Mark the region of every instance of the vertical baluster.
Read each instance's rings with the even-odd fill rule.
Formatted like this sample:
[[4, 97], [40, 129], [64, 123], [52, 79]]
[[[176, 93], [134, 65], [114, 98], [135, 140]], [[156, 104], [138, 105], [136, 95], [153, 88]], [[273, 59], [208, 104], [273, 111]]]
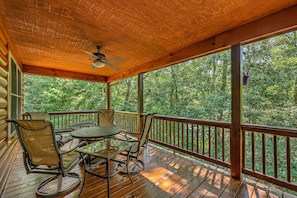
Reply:
[[58, 117], [57, 120], [58, 129], [61, 129], [60, 122], [60, 114], [58, 114], [57, 117]]
[[181, 139], [180, 134], [180, 122], [175, 123], [177, 124], [177, 147], [180, 148], [180, 137]]
[[61, 127], [62, 130], [67, 128], [66, 126], [65, 119], [66, 115], [67, 117], [67, 113], [65, 116], [63, 113], [61, 121], [62, 125], [62, 129]]
[[189, 123], [186, 123], [186, 149], [189, 150]]
[[160, 122], [161, 126], [161, 132], [160, 130], [161, 134], [161, 141], [164, 142], [164, 120], [161, 120], [161, 124]]
[[202, 154], [205, 155], [205, 125], [202, 125]]
[[159, 119], [157, 123], [158, 129], [158, 140], [161, 141], [161, 126], [160, 121]]
[[181, 145], [182, 143], [181, 147], [184, 148], [184, 124], [185, 123], [181, 122], [182, 132], [181, 130], [182, 134], [181, 135], [182, 138]]
[[208, 126], [208, 148], [209, 154], [208, 152], [210, 158], [211, 156], [211, 128], [212, 127]]
[[168, 122], [169, 121], [165, 120], [165, 127], [164, 125], [165, 131], [165, 135], [166, 133], [165, 138], [165, 143], [168, 143]]
[[199, 152], [199, 144], [200, 146], [199, 141], [199, 124], [196, 124], [197, 129], [196, 130], [196, 135], [197, 137], [196, 142], [196, 146], [197, 148], [196, 149], [198, 154]]
[[218, 138], [217, 127], [215, 127], [215, 132], [214, 130], [215, 134], [215, 138], [214, 142], [215, 146], [215, 159], [219, 158], [218, 157], [218, 144], [217, 146], [218, 142], [217, 140]]
[[135, 122], [131, 124], [134, 126], [134, 130], [137, 130], [137, 126], [136, 128], [137, 124], [137, 116], [134, 116], [134, 120], [133, 118], [134, 121]]
[[75, 117], [75, 114], [72, 114], [72, 123], [76, 124], [74, 123], [76, 123]]
[[277, 178], [278, 176], [278, 172], [277, 157], [277, 136], [275, 135], [273, 136], [274, 146], [274, 177]]
[[173, 122], [169, 121], [169, 144], [172, 145], [172, 123]]
[[221, 138], [222, 144], [222, 161], [225, 161], [225, 143], [224, 145], [225, 137], [224, 139], [225, 135], [225, 128], [222, 128], [222, 140]]
[[163, 132], [162, 127], [162, 120], [159, 120], [159, 133], [160, 139], [158, 139], [162, 142], [163, 133], [161, 132]]
[[194, 128], [193, 123], [191, 123], [191, 129], [192, 127], [191, 133], [192, 139], [191, 137], [191, 142], [192, 146], [191, 147], [191, 151], [195, 150], [194, 149], [194, 130], [193, 132]]
[[173, 125], [173, 144], [175, 148], [176, 146], [176, 132], [175, 134], [176, 130], [176, 123], [174, 120]]
[[286, 149], [287, 165], [287, 181], [290, 182], [291, 182], [291, 164], [290, 166], [291, 162], [290, 145], [290, 138], [288, 135], [286, 138]]
[[[75, 113], [75, 114], [72, 115], [76, 118], [75, 119], [74, 123], [78, 123], [79, 121], [78, 116], [79, 115]], [[77, 130], [77, 127], [76, 128]]]
[[262, 137], [262, 172], [265, 176], [266, 172], [266, 150], [265, 135], [263, 132]]
[[252, 145], [252, 170], [255, 171], [255, 143], [254, 136], [254, 132], [251, 133], [252, 143], [251, 147]]
[[246, 163], [245, 165], [246, 161], [246, 133], [243, 129], [242, 132], [242, 166], [243, 168], [246, 167]]

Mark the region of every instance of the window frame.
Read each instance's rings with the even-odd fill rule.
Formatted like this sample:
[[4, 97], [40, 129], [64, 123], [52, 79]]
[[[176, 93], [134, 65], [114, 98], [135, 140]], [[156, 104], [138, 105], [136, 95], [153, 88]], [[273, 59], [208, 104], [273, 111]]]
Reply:
[[[21, 119], [22, 113], [22, 107], [23, 95], [22, 86], [23, 74], [17, 62], [16, 62], [14, 57], [13, 57], [10, 52], [8, 57], [9, 59], [9, 66], [8, 85], [8, 89], [7, 87], [8, 95], [8, 119]], [[10, 138], [14, 136], [16, 132], [15, 128], [12, 124], [8, 124], [8, 138]], [[16, 112], [12, 112], [13, 104], [17, 107], [17, 111]], [[15, 70], [15, 72], [12, 71]]]

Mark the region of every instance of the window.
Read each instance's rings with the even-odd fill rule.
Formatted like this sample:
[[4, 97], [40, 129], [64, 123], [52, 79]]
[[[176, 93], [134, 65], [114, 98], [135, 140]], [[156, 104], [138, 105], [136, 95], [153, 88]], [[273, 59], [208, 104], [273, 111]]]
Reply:
[[[22, 92], [22, 74], [13, 58], [13, 57], [10, 56], [10, 60], [9, 67], [10, 65], [9, 76], [9, 118], [12, 119], [19, 119], [21, 118], [21, 114]], [[15, 128], [13, 125], [9, 125], [8, 132], [8, 136], [11, 136], [15, 130]]]

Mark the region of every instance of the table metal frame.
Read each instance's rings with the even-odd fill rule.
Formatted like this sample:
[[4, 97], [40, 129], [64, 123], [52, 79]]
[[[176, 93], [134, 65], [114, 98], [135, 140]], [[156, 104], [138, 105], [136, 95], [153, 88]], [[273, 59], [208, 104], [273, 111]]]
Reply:
[[[81, 188], [80, 195], [81, 193], [85, 183], [86, 173], [87, 173], [103, 178], [107, 178], [108, 196], [109, 198], [110, 196], [110, 178], [117, 174], [126, 168], [127, 173], [131, 182], [132, 183], [133, 183], [132, 179], [131, 179], [128, 167], [128, 165], [130, 161], [130, 150], [132, 146], [134, 146], [135, 142], [130, 142], [128, 141], [111, 138], [106, 138], [84, 146], [76, 149], [80, 154], [83, 159], [85, 168], [84, 179], [83, 184]], [[101, 175], [92, 171], [92, 165], [86, 162], [86, 159], [89, 155], [101, 158], [105, 160], [106, 166], [106, 170], [105, 175]], [[110, 174], [110, 165], [111, 161], [119, 163], [119, 165], [125, 165], [112, 174]], [[128, 154], [126, 160], [124, 161], [118, 159], [114, 159], [117, 155], [123, 152], [124, 151], [128, 151]]]

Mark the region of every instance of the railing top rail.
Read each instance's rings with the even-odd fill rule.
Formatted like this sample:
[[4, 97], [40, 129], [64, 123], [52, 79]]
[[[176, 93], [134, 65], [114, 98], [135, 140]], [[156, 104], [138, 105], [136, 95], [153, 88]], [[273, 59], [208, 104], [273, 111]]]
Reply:
[[88, 110], [84, 111], [68, 111], [54, 112], [48, 112], [50, 116], [51, 115], [55, 115], [70, 114], [89, 114], [96, 113], [99, 111], [97, 110]]
[[115, 113], [124, 114], [137, 115], [139, 114], [136, 112], [131, 112], [119, 111], [115, 111]]
[[297, 129], [292, 128], [280, 127], [267, 126], [261, 125], [242, 124], [242, 130], [247, 131], [251, 131], [259, 132], [267, 134], [277, 135], [284, 136], [293, 137], [297, 137]]
[[220, 121], [203, 120], [199, 119], [189, 118], [181, 117], [163, 116], [159, 115], [155, 115], [154, 118], [154, 119], [165, 120], [179, 122], [187, 123], [192, 124], [207, 125], [212, 126], [216, 126], [226, 128], [231, 128], [231, 123]]

